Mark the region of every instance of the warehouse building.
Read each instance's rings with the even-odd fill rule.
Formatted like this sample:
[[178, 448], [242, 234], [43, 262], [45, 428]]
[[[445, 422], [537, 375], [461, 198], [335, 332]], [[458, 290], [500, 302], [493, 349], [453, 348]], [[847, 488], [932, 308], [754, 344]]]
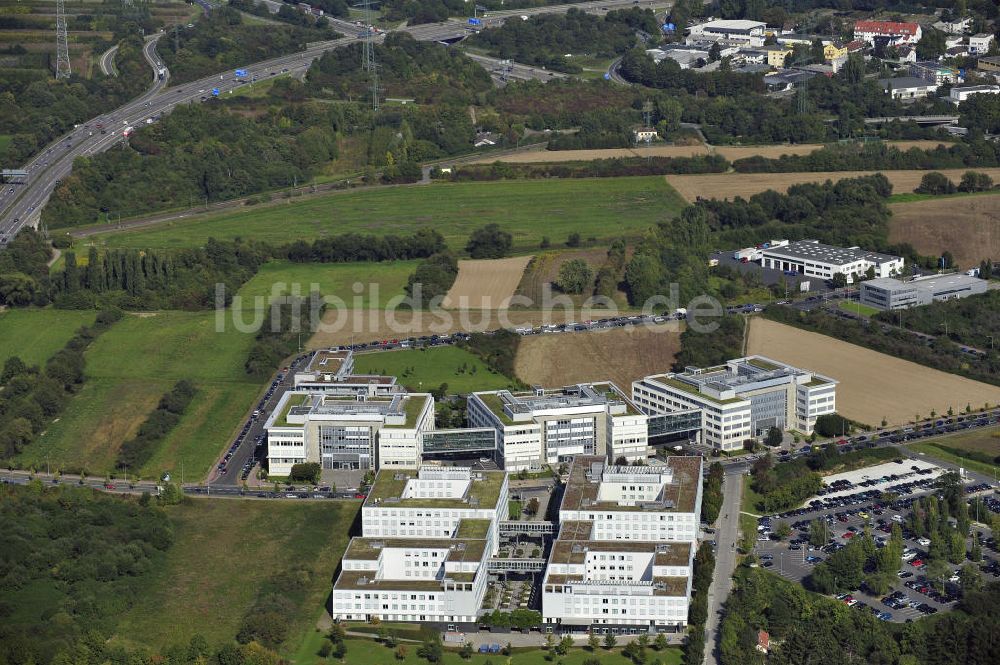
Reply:
[[702, 39], [719, 40], [748, 45], [754, 47], [760, 47], [764, 45], [766, 23], [749, 20], [716, 20], [689, 27], [689, 39], [696, 40]]
[[333, 619], [340, 621], [398, 621], [475, 624], [488, 586], [488, 560], [499, 551], [499, 523], [508, 510], [508, 477], [503, 471], [474, 471], [468, 468], [422, 466], [416, 472], [379, 471], [362, 509], [362, 537], [352, 538], [342, 559], [341, 571], [333, 586], [331, 605]]
[[507, 471], [536, 470], [546, 465], [569, 461], [575, 455], [610, 455], [612, 459], [624, 457], [629, 461], [646, 458], [648, 435], [647, 418], [616, 385], [607, 382], [575, 385], [555, 390], [536, 388], [527, 393], [512, 393], [506, 390], [472, 393], [467, 402], [469, 426], [480, 428], [493, 428], [497, 431], [498, 449]]
[[905, 281], [897, 279], [875, 279], [862, 282], [860, 286], [860, 303], [882, 310], [894, 310], [926, 305], [936, 301], [956, 299], [987, 292], [987, 281], [965, 274], [948, 274], [920, 277]]
[[573, 462], [559, 509], [559, 535], [551, 549], [542, 586], [543, 620], [561, 632], [628, 633], [679, 630], [687, 625], [692, 579], [692, 569], [700, 515], [702, 459], [698, 457], [670, 457], [665, 466], [609, 466], [603, 457], [579, 456]]
[[804, 276], [830, 280], [838, 273], [845, 274], [848, 283], [852, 283], [856, 277], [865, 275], [870, 268], [874, 269], [875, 277], [888, 277], [902, 273], [904, 261], [902, 257], [864, 251], [857, 247], [845, 248], [822, 244], [815, 240], [801, 240], [778, 246], [770, 246], [761, 250], [761, 267], [789, 272], [793, 271]]
[[647, 414], [667, 414], [695, 409], [701, 412], [700, 438], [704, 444], [725, 451], [740, 450], [746, 440], [765, 436], [771, 427], [811, 434], [818, 416], [836, 412], [836, 380], [787, 365], [762, 356], [750, 356], [728, 361], [725, 365], [703, 369], [688, 367], [684, 372], [653, 375], [632, 383], [633, 402]]

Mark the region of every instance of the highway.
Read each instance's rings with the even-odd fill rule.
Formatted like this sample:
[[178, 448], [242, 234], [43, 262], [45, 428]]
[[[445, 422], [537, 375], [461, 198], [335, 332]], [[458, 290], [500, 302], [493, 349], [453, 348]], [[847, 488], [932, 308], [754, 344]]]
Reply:
[[542, 68], [471, 53], [466, 53], [467, 57], [483, 66], [493, 76], [505, 80], [546, 80], [567, 78], [567, 74]]
[[118, 48], [117, 43], [102, 54], [99, 60], [99, 66], [103, 74], [107, 76], [117, 76], [117, 72], [114, 65], [114, 58]]

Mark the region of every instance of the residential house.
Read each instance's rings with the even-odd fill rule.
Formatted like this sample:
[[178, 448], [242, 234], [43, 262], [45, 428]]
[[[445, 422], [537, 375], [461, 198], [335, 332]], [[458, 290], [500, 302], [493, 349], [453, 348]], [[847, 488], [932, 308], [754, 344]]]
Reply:
[[763, 48], [767, 54], [767, 64], [772, 67], [780, 69], [784, 67], [788, 55], [792, 53], [793, 49], [791, 46], [773, 45], [769, 45]]
[[893, 46], [905, 43], [918, 43], [922, 36], [922, 30], [918, 24], [886, 21], [856, 21], [854, 28], [854, 39], [864, 41], [873, 46], [879, 45], [884, 46]]
[[984, 55], [988, 53], [992, 44], [994, 38], [993, 34], [987, 33], [981, 33], [969, 37], [968, 44], [968, 51], [970, 55]]

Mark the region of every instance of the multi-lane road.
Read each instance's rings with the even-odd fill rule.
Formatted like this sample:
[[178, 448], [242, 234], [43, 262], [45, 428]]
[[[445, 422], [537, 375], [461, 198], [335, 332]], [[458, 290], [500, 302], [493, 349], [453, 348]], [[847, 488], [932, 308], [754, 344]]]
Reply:
[[[303, 51], [246, 66], [248, 81], [236, 81], [230, 72], [216, 74], [172, 88], [167, 88], [168, 75], [161, 81], [156, 73], [164, 65], [156, 53], [156, 44], [162, 33], [147, 38], [144, 54], [152, 69], [153, 84], [142, 96], [120, 107], [80, 125], [48, 146], [23, 168], [29, 173], [24, 184], [5, 185], [0, 191], [0, 246], [7, 243], [23, 226], [36, 224], [41, 209], [58, 183], [70, 173], [74, 159], [104, 151], [123, 140], [123, 130], [154, 120], [178, 104], [208, 100], [216, 87], [222, 96], [242, 85], [280, 73], [303, 74], [314, 59], [327, 50], [353, 43], [367, 28], [346, 21], [332, 18], [333, 27], [347, 36], [340, 39], [311, 44]], [[636, 6], [652, 8], [667, 7], [670, 3], [629, 0], [604, 0], [565, 5], [558, 5], [492, 12], [483, 23], [490, 25], [498, 24], [508, 18], [566, 11], [571, 8], [598, 13], [619, 7]], [[453, 19], [440, 23], [398, 27], [420, 41], [454, 41], [470, 34], [473, 28], [464, 20]], [[561, 78], [560, 74], [514, 63], [511, 78]], [[496, 67], [497, 60], [479, 56], [479, 62]], [[101, 62], [109, 67], [114, 53], [105, 52]], [[97, 123], [102, 123], [105, 134], [97, 129]]]

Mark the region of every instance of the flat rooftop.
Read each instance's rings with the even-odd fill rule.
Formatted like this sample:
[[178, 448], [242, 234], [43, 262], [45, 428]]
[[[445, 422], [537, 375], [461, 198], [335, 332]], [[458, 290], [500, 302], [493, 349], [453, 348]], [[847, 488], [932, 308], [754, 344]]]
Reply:
[[582, 565], [586, 560], [587, 552], [604, 552], [615, 553], [642, 552], [654, 554], [654, 566], [686, 566], [691, 562], [691, 543], [671, 543], [619, 540], [610, 541], [590, 540], [594, 522], [586, 521], [568, 521], [561, 524], [558, 538], [554, 542], [550, 562], [558, 564], [569, 564]]
[[577, 456], [571, 466], [570, 473], [564, 493], [560, 510], [607, 512], [611, 511], [632, 512], [694, 512], [698, 488], [701, 482], [701, 457], [692, 457], [672, 456], [667, 461], [667, 465], [673, 474], [672, 482], [665, 485], [659, 501], [623, 507], [616, 502], [598, 502], [600, 479], [591, 476], [591, 465], [595, 463], [604, 464], [605, 458], [598, 456]]
[[456, 573], [446, 575], [445, 579], [378, 579], [374, 577], [373, 571], [351, 571], [341, 571], [334, 585], [335, 590], [419, 591], [434, 592], [444, 591], [444, 582], [448, 580], [456, 582], [472, 582], [475, 574], [467, 573]]
[[502, 471], [473, 471], [473, 479], [464, 496], [459, 498], [403, 498], [403, 493], [409, 480], [418, 478], [418, 470], [399, 470], [389, 471], [383, 470], [378, 472], [364, 505], [368, 507], [393, 508], [393, 507], [414, 508], [424, 507], [435, 508], [488, 509], [497, 507], [506, 474]]
[[334, 419], [341, 417], [353, 420], [369, 420], [377, 422], [381, 421], [385, 427], [414, 427], [418, 418], [430, 396], [426, 394], [395, 394], [390, 397], [365, 397], [359, 400], [358, 396], [319, 394], [307, 391], [290, 391], [282, 399], [281, 406], [266, 423], [266, 427], [278, 426], [301, 427], [301, 423], [293, 423], [288, 420], [289, 415], [302, 418], [317, 416], [326, 416]]
[[493, 392], [474, 393], [485, 406], [507, 425], [523, 422], [533, 414], [541, 412], [590, 407], [603, 410], [620, 411], [637, 416], [640, 412], [627, 395], [611, 382], [604, 381], [590, 384], [578, 384], [557, 389], [539, 389], [529, 392], [514, 393], [504, 390]]
[[352, 538], [343, 558], [350, 560], [377, 560], [383, 549], [436, 549], [449, 550], [445, 560], [452, 562], [477, 562], [481, 561], [485, 552], [486, 544], [485, 539], [464, 539], [392, 538]]
[[912, 289], [923, 292], [935, 293], [945, 289], [960, 289], [986, 286], [985, 281], [979, 278], [961, 273], [921, 277], [906, 281], [892, 278], [881, 278], [864, 281], [862, 285], [893, 291], [904, 291]]
[[[657, 576], [644, 583], [636, 583], [653, 586], [653, 596], [685, 596], [687, 592], [688, 577], [665, 577]], [[583, 575], [569, 574], [550, 574], [545, 578], [544, 585], [573, 585], [588, 584], [599, 586], [612, 584], [623, 587], [634, 586], [626, 582], [607, 582], [595, 581], [589, 582], [585, 580]]]
[[[766, 248], [761, 251], [765, 255], [820, 262], [838, 265], [842, 265], [862, 260], [867, 260], [873, 263], [879, 264], [899, 259], [899, 257], [873, 252], [869, 252], [856, 247], [846, 248], [823, 244], [812, 240], [793, 241], [785, 246]], [[934, 85], [920, 79], [912, 79], [920, 82], [924, 85]], [[902, 82], [910, 79], [902, 78], [892, 80]]]

